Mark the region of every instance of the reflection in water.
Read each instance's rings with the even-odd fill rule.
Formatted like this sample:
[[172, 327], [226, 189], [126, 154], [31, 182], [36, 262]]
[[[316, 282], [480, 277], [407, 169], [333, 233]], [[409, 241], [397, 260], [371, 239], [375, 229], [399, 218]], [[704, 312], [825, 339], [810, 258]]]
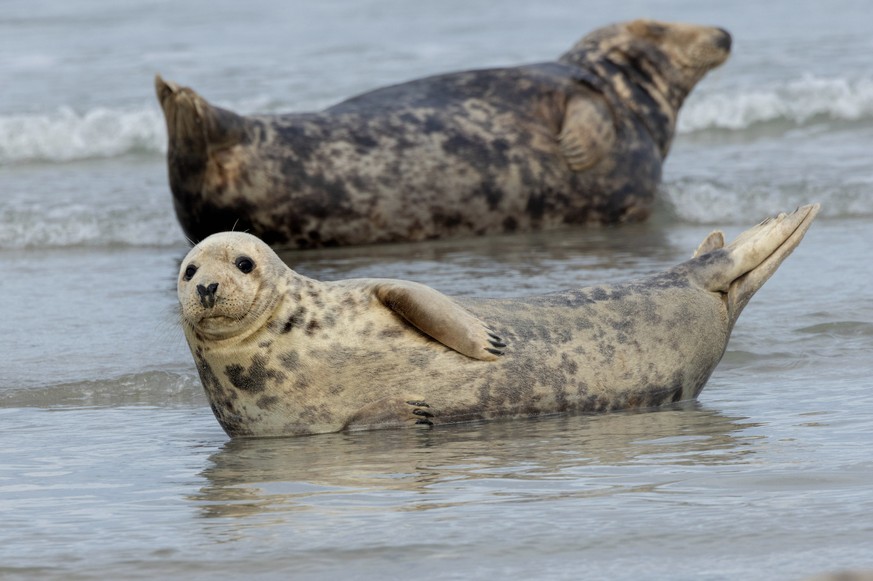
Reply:
[[232, 440], [210, 458], [212, 465], [202, 472], [208, 483], [193, 497], [205, 517], [244, 517], [294, 511], [353, 507], [362, 511], [408, 511], [505, 501], [540, 501], [558, 498], [599, 496], [627, 492], [646, 492], [676, 481], [676, 465], [685, 473], [709, 465], [742, 463], [753, 452], [754, 437], [738, 434], [753, 425], [689, 403], [660, 411], [644, 413], [618, 413], [594, 416], [568, 416], [462, 425], [436, 429], [383, 431], [322, 435], [317, 437]]

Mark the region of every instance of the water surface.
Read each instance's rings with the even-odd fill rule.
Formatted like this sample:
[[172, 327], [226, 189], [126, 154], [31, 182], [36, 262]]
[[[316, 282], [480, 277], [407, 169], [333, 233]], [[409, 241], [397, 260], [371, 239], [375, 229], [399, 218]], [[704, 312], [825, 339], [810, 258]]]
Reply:
[[[0, 577], [55, 579], [153, 578], [372, 579], [418, 576], [440, 579], [796, 579], [839, 568], [873, 568], [873, 381], [873, 268], [869, 254], [873, 238], [873, 72], [869, 6], [864, 1], [733, 3], [730, 7], [680, 0], [625, 2], [443, 2], [431, 5], [387, 0], [337, 0], [318, 3], [142, 0], [134, 5], [79, 1], [11, 0], [0, 15], [0, 321]], [[163, 157], [166, 135], [151, 85], [154, 73], [196, 88], [218, 105], [246, 111], [300, 111], [328, 105], [357, 92], [435, 72], [553, 59], [593, 27], [638, 15], [722, 25], [734, 34], [734, 56], [701, 83], [686, 103], [665, 172], [661, 201], [652, 222], [634, 226], [406, 245], [289, 253], [283, 256], [298, 272], [323, 279], [376, 276], [414, 279], [456, 296], [517, 296], [642, 276], [686, 259], [711, 229], [724, 227], [729, 238], [774, 212], [819, 200], [824, 209], [804, 241], [748, 306], [700, 401], [658, 411], [472, 424], [436, 429], [325, 435], [311, 438], [229, 441], [211, 415], [179, 327], [173, 279], [188, 246], [172, 213]]]

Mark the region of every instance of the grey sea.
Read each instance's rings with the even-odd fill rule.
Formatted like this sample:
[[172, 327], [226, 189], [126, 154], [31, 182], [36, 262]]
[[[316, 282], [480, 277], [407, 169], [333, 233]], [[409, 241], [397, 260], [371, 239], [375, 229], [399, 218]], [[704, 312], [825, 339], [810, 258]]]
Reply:
[[[0, 5], [0, 475], [0, 576], [4, 579], [369, 579], [427, 579], [794, 580], [845, 569], [873, 569], [873, 4], [867, 0], [702, 2], [689, 0], [410, 1], [394, 0], [137, 0], [4, 0]], [[229, 441], [209, 410], [178, 323], [174, 280], [188, 246], [174, 217], [164, 161], [166, 134], [152, 88], [154, 73], [194, 87], [216, 104], [244, 112], [304, 111], [323, 107], [365, 90], [439, 72], [552, 60], [594, 27], [639, 16], [723, 26], [734, 34], [734, 54], [726, 65], [707, 76], [684, 105], [654, 219], [643, 225], [405, 245], [291, 253], [283, 256], [300, 273], [324, 279], [372, 276], [414, 279], [455, 295], [518, 296], [640, 276], [686, 259], [710, 230], [721, 227], [731, 237], [772, 213], [818, 201], [824, 209], [804, 241], [744, 311], [725, 355], [697, 402], [652, 412], [563, 417], [301, 438]]]

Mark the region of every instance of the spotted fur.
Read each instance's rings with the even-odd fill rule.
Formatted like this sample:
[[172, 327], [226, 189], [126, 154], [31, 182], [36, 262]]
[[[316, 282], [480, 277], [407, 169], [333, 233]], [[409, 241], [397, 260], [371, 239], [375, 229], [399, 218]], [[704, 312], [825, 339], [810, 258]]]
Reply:
[[[818, 211], [818, 206], [807, 206], [756, 226], [725, 247], [722, 235], [711, 235], [691, 260], [648, 278], [610, 286], [597, 286], [519, 299], [451, 299], [423, 285], [378, 279], [319, 282], [294, 273], [263, 241], [244, 233], [217, 233], [196, 246], [183, 261], [178, 286], [186, 336], [212, 408], [221, 426], [232, 436], [302, 435], [344, 430], [452, 423], [471, 420], [646, 408], [696, 397], [721, 358], [734, 324], [744, 306], [800, 241]], [[215, 303], [199, 302], [196, 287], [217, 284]], [[240, 254], [252, 258], [257, 266], [246, 275], [233, 266]]]
[[683, 100], [705, 73], [728, 58], [731, 36], [723, 29], [639, 20], [594, 30], [557, 61], [510, 68], [470, 71], [425, 78], [359, 95], [319, 113], [242, 116], [211, 105], [192, 90], [156, 77], [156, 91], [167, 121], [169, 177], [177, 216], [188, 237], [198, 241], [215, 232], [236, 229], [251, 232], [269, 244], [302, 248], [416, 240], [551, 228], [577, 224], [632, 222], [648, 217]]

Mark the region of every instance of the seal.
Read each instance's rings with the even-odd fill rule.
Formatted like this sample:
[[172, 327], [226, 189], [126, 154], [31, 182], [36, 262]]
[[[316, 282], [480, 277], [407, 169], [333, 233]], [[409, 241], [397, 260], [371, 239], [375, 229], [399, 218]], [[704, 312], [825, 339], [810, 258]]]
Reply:
[[250, 232], [271, 245], [302, 248], [418, 240], [643, 220], [649, 215], [682, 102], [704, 74], [727, 59], [732, 37], [720, 28], [639, 20], [604, 27], [589, 34], [556, 61], [517, 67], [459, 72], [421, 79], [365, 93], [317, 113], [242, 116], [210, 104], [193, 90], [156, 77], [155, 86], [168, 128], [168, 168], [176, 215], [187, 236], [196, 242], [215, 232], [236, 229]]
[[726, 246], [722, 232], [710, 233], [690, 260], [650, 277], [611, 286], [598, 286], [518, 299], [453, 299], [429, 287], [412, 282], [386, 279], [362, 279], [322, 282], [299, 275], [285, 265], [270, 247], [252, 235], [236, 232], [215, 234], [195, 246], [181, 263], [178, 283], [183, 329], [211, 406], [221, 426], [231, 436], [303, 435], [348, 430], [436, 424], [571, 412], [592, 412], [651, 407], [697, 397], [723, 355], [734, 324], [749, 300], [800, 242], [818, 212], [816, 204], [763, 221]]

